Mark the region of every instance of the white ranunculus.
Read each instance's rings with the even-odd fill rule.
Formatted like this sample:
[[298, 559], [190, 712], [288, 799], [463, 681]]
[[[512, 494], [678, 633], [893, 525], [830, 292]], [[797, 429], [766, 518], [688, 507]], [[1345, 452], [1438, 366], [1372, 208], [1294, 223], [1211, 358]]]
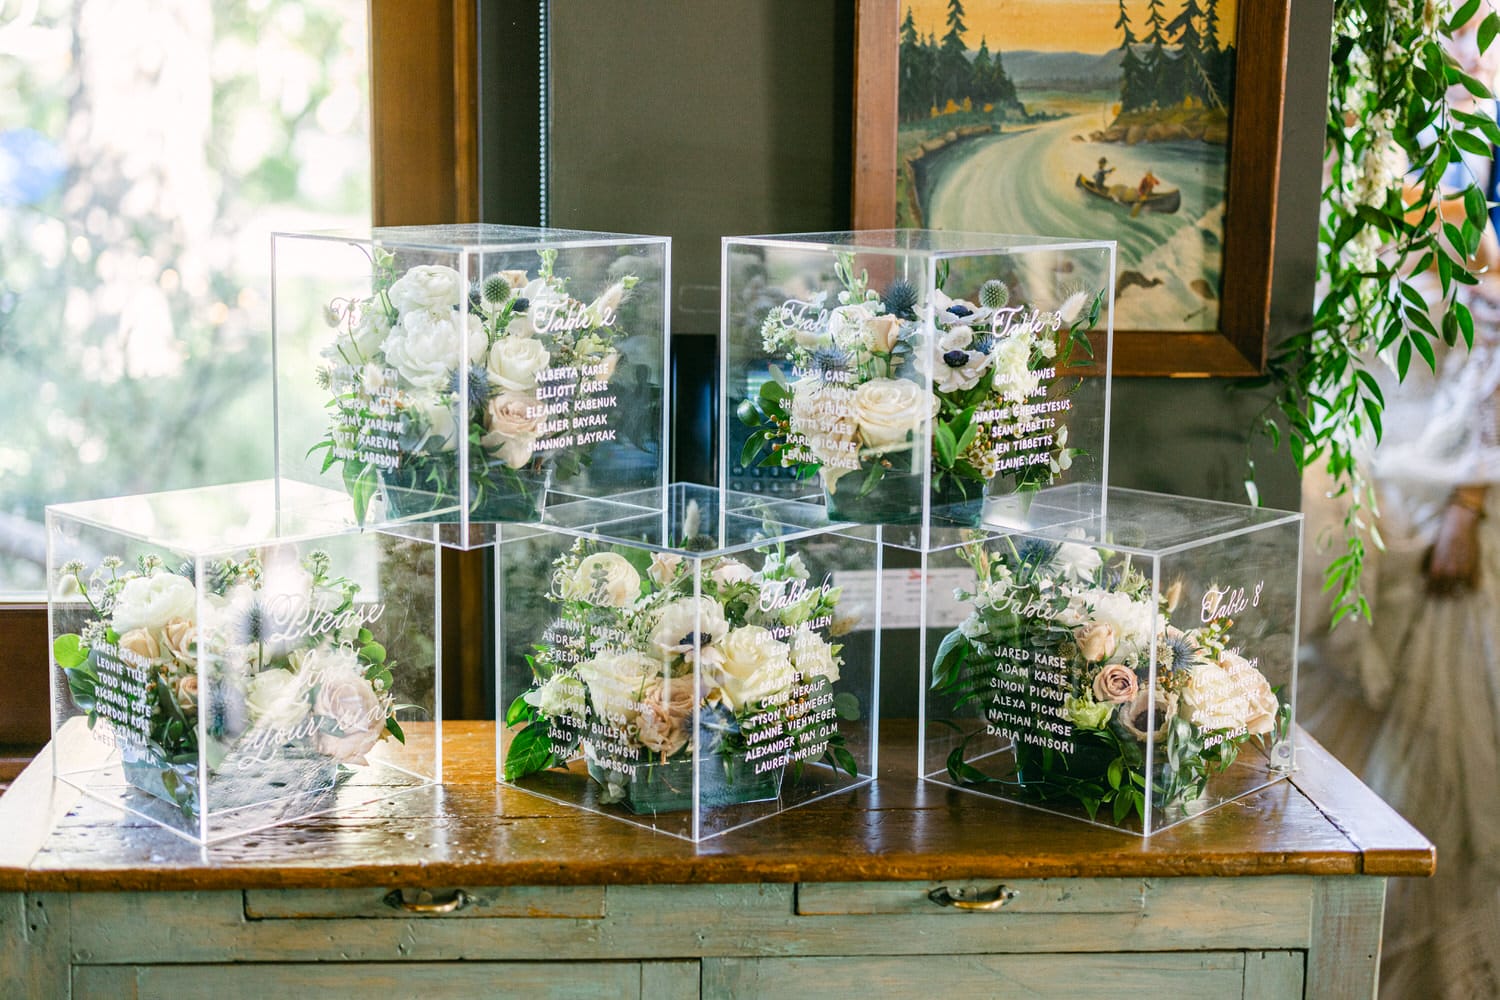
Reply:
[[122, 633], [135, 628], [158, 629], [174, 618], [196, 621], [197, 594], [193, 583], [186, 578], [169, 572], [158, 572], [150, 576], [136, 577], [126, 582], [116, 598], [110, 623], [116, 632]]
[[585, 716], [584, 683], [572, 673], [555, 673], [539, 686], [523, 695], [524, 701], [549, 718], [566, 718], [582, 722]]
[[562, 594], [566, 599], [587, 601], [592, 604], [619, 608], [629, 606], [639, 596], [641, 583], [639, 574], [629, 561], [619, 554], [611, 552], [598, 552], [585, 557], [571, 575], [562, 581]]
[[285, 670], [273, 669], [255, 674], [248, 683], [245, 694], [245, 700], [251, 723], [264, 729], [289, 732], [299, 726], [309, 714], [311, 707], [307, 696], [309, 689], [302, 676]]
[[1135, 600], [1121, 593], [1095, 589], [1082, 594], [1084, 600], [1092, 609], [1089, 619], [1094, 622], [1102, 622], [1111, 625], [1120, 641], [1133, 644], [1139, 648], [1153, 637], [1156, 620], [1152, 603], [1149, 599]]
[[453, 268], [442, 265], [418, 265], [411, 268], [391, 285], [387, 294], [393, 306], [402, 314], [417, 311], [450, 309], [460, 304], [465, 283], [461, 274]]
[[909, 446], [909, 437], [921, 437], [926, 431], [926, 424], [937, 408], [937, 400], [913, 381], [877, 378], [863, 383], [855, 390], [852, 401], [859, 433], [867, 447], [887, 452]]
[[775, 703], [785, 699], [794, 681], [794, 674], [788, 645], [775, 639], [770, 631], [758, 626], [747, 626], [731, 630], [720, 645], [724, 659], [715, 672], [721, 699], [733, 710], [737, 711], [752, 703]]
[[831, 645], [804, 624], [793, 634], [791, 645], [791, 662], [806, 681], [816, 677], [825, 677], [830, 682], [837, 682], [840, 676], [839, 663]]
[[1040, 383], [1040, 379], [1030, 368], [1030, 357], [1033, 338], [1029, 333], [1013, 333], [1000, 341], [991, 354], [994, 362], [993, 387], [1004, 395], [1023, 399], [1030, 396]]
[[1202, 662], [1190, 666], [1188, 683], [1179, 689], [1179, 714], [1201, 730], [1231, 730], [1247, 724], [1249, 713], [1249, 705], [1245, 694], [1226, 670], [1214, 663]]
[[665, 605], [661, 610], [652, 628], [649, 640], [653, 649], [660, 651], [664, 655], [691, 654], [695, 648], [707, 647], [721, 642], [730, 629], [723, 608], [717, 601], [704, 596], [680, 598]]
[[613, 723], [628, 722], [639, 716], [642, 695], [648, 682], [662, 675], [662, 665], [651, 657], [634, 650], [603, 652], [577, 666], [577, 673], [587, 686], [595, 711]]
[[405, 314], [400, 326], [387, 338], [385, 352], [387, 361], [405, 381], [416, 387], [431, 391], [447, 388], [452, 378], [451, 373], [482, 357], [487, 341], [478, 317], [470, 316], [462, 323], [458, 311], [450, 310], [421, 310]]
[[550, 364], [550, 354], [538, 340], [522, 337], [507, 337], [496, 342], [490, 350], [487, 367], [491, 382], [500, 388], [517, 392], [529, 392], [536, 388], [538, 374]]

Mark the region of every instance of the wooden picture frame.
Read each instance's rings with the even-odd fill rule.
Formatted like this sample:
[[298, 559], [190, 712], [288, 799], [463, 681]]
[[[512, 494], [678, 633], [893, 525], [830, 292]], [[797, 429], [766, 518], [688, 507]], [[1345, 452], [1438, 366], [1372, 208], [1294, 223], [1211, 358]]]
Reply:
[[[1228, 184], [1219, 329], [1215, 332], [1115, 330], [1113, 374], [1149, 376], [1243, 376], [1260, 374], [1266, 361], [1284, 107], [1290, 0], [1240, 1], [1236, 31], [1237, 64], [1228, 156]], [[852, 218], [855, 229], [892, 229], [896, 211], [899, 22], [903, 0], [857, 0]]]

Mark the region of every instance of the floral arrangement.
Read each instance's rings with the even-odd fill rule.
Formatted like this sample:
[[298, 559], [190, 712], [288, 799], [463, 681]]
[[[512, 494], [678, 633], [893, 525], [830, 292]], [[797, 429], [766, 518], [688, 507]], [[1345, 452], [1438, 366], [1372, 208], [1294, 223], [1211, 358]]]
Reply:
[[581, 749], [605, 803], [620, 802], [640, 813], [691, 806], [692, 754], [712, 754], [720, 761], [718, 793], [703, 792], [716, 804], [776, 797], [784, 769], [822, 759], [854, 776], [858, 769], [835, 720], [859, 718], [859, 702], [850, 692], [835, 693], [842, 663], [841, 646], [822, 637], [843, 635], [854, 625], [838, 612], [840, 589], [826, 582], [811, 586], [802, 558], [778, 546], [765, 553], [758, 569], [730, 556], [703, 560], [695, 597], [691, 561], [672, 553], [650, 553], [625, 546], [602, 548], [581, 539], [554, 562], [549, 595], [558, 615], [527, 659], [534, 684], [510, 704], [504, 723], [514, 730], [503, 770], [507, 782], [569, 762]]
[[[343, 767], [368, 764], [367, 755], [382, 739], [406, 740], [395, 713], [411, 706], [396, 704], [392, 691], [394, 664], [368, 627], [383, 612], [383, 605], [356, 603], [357, 583], [330, 575], [328, 554], [315, 550], [299, 565], [279, 565], [269, 575], [258, 556], [214, 563], [203, 582], [170, 570], [156, 556], [142, 556], [132, 570], [118, 557], [106, 557], [87, 579], [81, 561], [63, 565], [56, 596], [85, 601], [90, 619], [79, 632], [60, 634], [53, 643], [54, 660], [65, 675], [72, 700], [94, 729], [101, 715], [112, 723], [106, 737], [122, 749], [128, 779], [176, 803], [190, 820], [200, 809], [198, 763], [203, 750], [211, 767], [227, 771], [231, 760], [273, 772], [275, 761], [312, 758]], [[200, 747], [200, 727], [210, 743]]]
[[[580, 472], [596, 442], [611, 439], [610, 430], [574, 431], [603, 425], [614, 400], [605, 393], [621, 356], [615, 346], [626, 335], [617, 323], [620, 308], [639, 279], [626, 275], [588, 304], [570, 296], [567, 278], [555, 274], [556, 250], [542, 250], [537, 274], [522, 269], [497, 271], [472, 286], [456, 269], [442, 265], [416, 265], [402, 271], [393, 255], [376, 247], [373, 258], [374, 293], [366, 298], [330, 302], [325, 316], [339, 333], [324, 353], [329, 363], [319, 371], [319, 383], [333, 392], [330, 432], [312, 451], [324, 451], [322, 472], [339, 464], [360, 520], [380, 485], [398, 514], [416, 501], [420, 512], [460, 503], [460, 448], [469, 462], [468, 506], [478, 516], [495, 520], [529, 520], [538, 512], [550, 475], [566, 478]], [[468, 425], [459, 426], [467, 399]]]
[[[1285, 738], [1291, 715], [1254, 661], [1233, 644], [1230, 619], [1216, 603], [1202, 626], [1185, 630], [1169, 623], [1183, 590], [1179, 582], [1154, 601], [1152, 583], [1125, 558], [1107, 558], [1091, 545], [1004, 541], [998, 551], [973, 543], [961, 549], [977, 576], [976, 590], [957, 592], [973, 609], [960, 626], [945, 637], [934, 658], [931, 685], [955, 715], [978, 707], [985, 726], [965, 733], [957, 720], [945, 723], [964, 735], [945, 762], [952, 781], [967, 786], [999, 783], [1016, 796], [1037, 802], [1075, 802], [1093, 820], [1105, 806], [1117, 826], [1135, 814], [1144, 823], [1147, 794], [1154, 809], [1190, 813], [1213, 775], [1229, 768], [1246, 742], [1257, 739], [1265, 748]], [[971, 745], [981, 734], [1013, 741], [1014, 752], [1003, 773], [989, 773], [979, 765], [1007, 757], [971, 755]], [[1147, 742], [1155, 745], [1153, 773], [1145, 773]], [[1155, 654], [1155, 686], [1149, 680], [1153, 649]]]
[[[1335, 0], [1318, 263], [1321, 295], [1311, 326], [1274, 347], [1263, 379], [1276, 393], [1256, 422], [1275, 448], [1285, 439], [1299, 472], [1325, 462], [1345, 505], [1343, 554], [1330, 562], [1324, 589], [1331, 597], [1334, 622], [1371, 611], [1361, 583], [1365, 555], [1371, 545], [1381, 547], [1377, 505], [1358, 456], [1381, 435], [1386, 399], [1369, 366], [1382, 359], [1404, 380], [1414, 361], [1436, 370], [1438, 343], [1473, 345], [1475, 320], [1464, 298], [1481, 277], [1476, 255], [1489, 220], [1483, 183], [1464, 160], [1489, 161], [1500, 134], [1489, 101], [1491, 83], [1475, 65], [1500, 34], [1500, 13], [1482, 0], [1449, 0], [1380, 4], [1356, 0]], [[1420, 278], [1435, 271], [1437, 295]], [[1247, 485], [1255, 499], [1254, 463]]]
[[830, 309], [825, 291], [808, 302], [792, 301], [770, 308], [759, 329], [764, 352], [791, 361], [793, 378], [772, 364], [772, 380], [740, 405], [737, 416], [752, 429], [740, 455], [742, 464], [791, 467], [800, 479], [819, 473], [831, 507], [856, 520], [900, 519], [902, 502], [880, 504], [881, 482], [903, 476], [902, 485], [886, 484], [893, 498], [902, 490], [906, 507], [922, 505], [911, 484], [920, 481], [928, 447], [920, 439], [931, 431], [931, 467], [934, 503], [947, 504], [978, 498], [992, 480], [1003, 474], [1017, 492], [1040, 490], [1070, 466], [1078, 451], [1067, 446], [1067, 428], [1035, 403], [1060, 370], [1088, 364], [1093, 352], [1085, 332], [1097, 321], [1105, 293], [1068, 289], [1053, 313], [1011, 303], [1011, 288], [997, 277], [982, 283], [975, 302], [952, 298], [943, 291], [945, 272], [925, 304], [910, 283], [897, 279], [881, 292], [870, 287], [868, 272], [855, 273], [852, 254], [839, 254], [834, 270], [842, 288]]

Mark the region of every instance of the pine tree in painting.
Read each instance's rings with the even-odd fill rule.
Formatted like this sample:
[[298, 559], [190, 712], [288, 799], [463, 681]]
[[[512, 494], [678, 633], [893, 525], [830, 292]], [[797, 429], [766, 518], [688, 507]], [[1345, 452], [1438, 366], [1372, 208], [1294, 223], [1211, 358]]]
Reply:
[[1181, 11], [1166, 27], [1178, 46], [1179, 56], [1177, 62], [1179, 76], [1185, 95], [1194, 97], [1208, 107], [1220, 107], [1224, 102], [1215, 85], [1211, 57], [1199, 26], [1207, 15], [1197, 0], [1186, 0]]
[[936, 102], [935, 77], [932, 55], [916, 28], [912, 9], [908, 7], [906, 17], [901, 25], [899, 55], [898, 113], [902, 120], [909, 121], [926, 117]]
[[1119, 15], [1114, 27], [1122, 31], [1121, 58], [1121, 112], [1128, 112], [1138, 110], [1146, 105], [1145, 90], [1145, 65], [1135, 51], [1138, 40], [1134, 34], [1124, 0], [1119, 0]]
[[946, 21], [949, 30], [943, 37], [939, 60], [941, 85], [939, 97], [945, 101], [951, 100], [958, 104], [968, 97], [972, 74], [963, 37], [967, 30], [963, 20], [965, 13], [961, 0], [949, 0]]
[[1167, 52], [1166, 20], [1162, 8], [1162, 0], [1149, 0], [1146, 22], [1149, 29], [1143, 41], [1149, 46], [1144, 60], [1147, 88], [1144, 106], [1166, 107], [1180, 100], [1180, 90], [1177, 84], [1176, 60]]

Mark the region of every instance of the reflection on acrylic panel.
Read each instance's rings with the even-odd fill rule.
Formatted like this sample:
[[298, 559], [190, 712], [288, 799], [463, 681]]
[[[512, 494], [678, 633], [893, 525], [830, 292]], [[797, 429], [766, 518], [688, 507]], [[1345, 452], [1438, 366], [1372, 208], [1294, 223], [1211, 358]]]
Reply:
[[1230, 111], [1233, 89], [1237, 0], [909, 0], [901, 6], [897, 225], [931, 228], [1115, 239], [1119, 244], [1116, 329], [1211, 330], [1218, 329]]

